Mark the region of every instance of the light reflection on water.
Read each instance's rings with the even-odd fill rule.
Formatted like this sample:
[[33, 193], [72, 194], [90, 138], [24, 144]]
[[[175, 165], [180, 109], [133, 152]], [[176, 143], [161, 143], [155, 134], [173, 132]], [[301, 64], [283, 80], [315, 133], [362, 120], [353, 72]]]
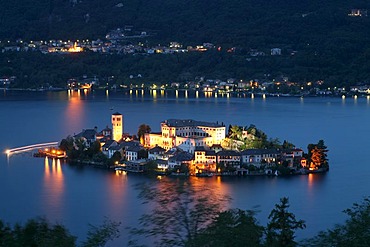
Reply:
[[57, 217], [61, 219], [63, 207], [64, 201], [63, 203], [64, 185], [64, 177], [62, 169], [60, 160], [52, 159], [52, 164], [49, 163], [49, 158], [45, 157], [44, 164], [44, 187], [45, 195], [49, 195], [44, 197], [43, 205], [48, 214], [53, 214]]
[[[0, 146], [3, 150], [8, 147], [60, 139], [86, 128], [97, 125], [100, 130], [110, 123], [111, 106], [125, 115], [125, 131], [136, 134], [138, 125], [144, 123], [149, 124], [153, 131], [159, 131], [160, 121], [170, 118], [189, 118], [208, 121], [224, 121], [226, 125], [233, 124], [245, 125], [254, 124], [272, 138], [277, 137], [282, 141], [286, 139], [305, 149], [309, 143], [324, 139], [329, 149], [331, 169], [329, 173], [323, 176], [318, 174], [288, 178], [189, 178], [194, 186], [212, 187], [220, 193], [230, 195], [233, 199], [230, 206], [248, 209], [259, 204], [262, 212], [258, 216], [260, 221], [266, 220], [268, 213], [281, 196], [289, 196], [292, 210], [299, 218], [307, 221], [307, 228], [303, 233], [309, 236], [334, 224], [343, 221], [344, 217], [341, 211], [368, 194], [370, 167], [364, 155], [369, 145], [368, 128], [366, 123], [370, 122], [370, 97], [354, 99], [328, 98], [274, 98], [255, 95], [253, 100], [246, 96], [236, 98], [227, 94], [215, 93], [211, 98], [202, 93], [189, 90], [185, 99], [186, 91], [182, 90], [157, 94], [156, 103], [148, 92], [139, 90], [124, 92], [109, 92], [109, 99], [105, 91], [82, 93], [78, 91], [38, 94], [8, 92], [0, 98], [0, 115], [7, 116], [0, 123], [3, 130]], [[0, 187], [7, 188], [1, 191], [0, 218], [13, 222], [43, 214], [52, 220], [62, 221], [73, 228], [72, 233], [90, 223], [100, 224], [103, 216], [107, 215], [128, 225], [136, 224], [138, 218], [146, 209], [137, 198], [137, 191], [132, 187], [137, 183], [149, 181], [155, 183], [152, 179], [140, 176], [118, 176], [108, 171], [96, 169], [74, 167], [66, 164], [20, 156], [14, 156], [7, 162], [5, 156], [0, 162]], [[355, 164], [357, 169], [347, 169]], [[26, 203], [27, 211], [23, 210]]]
[[80, 126], [83, 126], [84, 120], [84, 102], [85, 101], [81, 100], [81, 95], [80, 90], [75, 91], [73, 90], [68, 90], [68, 104], [65, 111], [65, 119], [66, 121], [64, 123], [68, 129], [75, 129], [75, 131], [80, 131]]

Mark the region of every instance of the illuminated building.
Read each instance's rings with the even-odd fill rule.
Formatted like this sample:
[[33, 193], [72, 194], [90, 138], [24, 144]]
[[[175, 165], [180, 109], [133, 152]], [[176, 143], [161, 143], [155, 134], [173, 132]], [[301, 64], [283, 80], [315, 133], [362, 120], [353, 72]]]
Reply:
[[122, 137], [124, 129], [123, 115], [117, 112], [113, 114], [111, 120], [112, 118], [113, 140], [114, 140], [118, 142], [122, 139]]
[[169, 119], [162, 122], [161, 125], [161, 133], [151, 133], [145, 135], [145, 144], [149, 147], [153, 147], [157, 145], [167, 150], [168, 150], [174, 147], [178, 147], [184, 151], [194, 153], [195, 148], [201, 146], [205, 146], [209, 147], [215, 144], [220, 144], [225, 137], [226, 129], [223, 124], [190, 120]]

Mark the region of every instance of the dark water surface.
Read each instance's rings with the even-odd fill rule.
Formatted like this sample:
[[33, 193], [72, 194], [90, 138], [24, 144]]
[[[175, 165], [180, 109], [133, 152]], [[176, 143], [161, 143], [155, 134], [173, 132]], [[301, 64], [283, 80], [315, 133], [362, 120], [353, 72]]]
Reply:
[[[306, 150], [307, 143], [315, 143], [320, 139], [324, 140], [329, 149], [330, 172], [323, 175], [267, 178], [190, 178], [194, 185], [209, 186], [220, 192], [230, 195], [233, 199], [229, 206], [245, 209], [250, 209], [259, 205], [260, 213], [256, 216], [262, 224], [266, 224], [268, 214], [281, 197], [286, 196], [290, 197], [291, 209], [298, 218], [306, 220], [307, 230], [298, 233], [299, 238], [309, 237], [322, 230], [344, 221], [345, 217], [342, 211], [369, 194], [370, 180], [369, 144], [370, 102], [367, 98], [352, 99], [328, 98], [252, 98], [242, 95], [237, 97], [181, 91], [177, 92], [152, 92], [136, 90], [124, 92], [19, 92], [3, 91], [0, 96], [0, 127], [1, 131], [0, 150], [43, 142], [58, 141], [70, 134], [78, 133], [84, 128], [92, 128], [96, 126], [101, 129], [110, 124], [110, 115], [117, 110], [124, 115], [125, 132], [135, 134], [140, 123], [150, 124], [152, 131], [160, 131], [160, 121], [171, 118], [191, 119], [229, 124], [245, 125], [254, 124], [270, 137], [289, 141]], [[51, 221], [64, 224], [70, 229], [71, 233], [84, 238], [89, 224], [99, 225], [105, 217], [122, 222], [121, 238], [112, 245], [125, 245], [129, 236], [123, 227], [136, 225], [138, 217], [147, 210], [146, 205], [142, 205], [133, 186], [141, 182], [150, 182], [157, 183], [158, 180], [135, 175], [119, 176], [111, 171], [72, 166], [48, 159], [34, 158], [29, 153], [15, 155], [7, 159], [6, 155], [2, 155], [0, 161], [0, 219], [11, 224], [39, 216], [44, 216]]]

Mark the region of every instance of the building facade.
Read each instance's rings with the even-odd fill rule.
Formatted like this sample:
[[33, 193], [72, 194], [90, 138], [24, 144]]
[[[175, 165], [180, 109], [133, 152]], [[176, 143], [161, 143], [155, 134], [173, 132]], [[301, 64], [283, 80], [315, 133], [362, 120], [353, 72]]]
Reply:
[[222, 140], [225, 138], [226, 130], [225, 126], [223, 124], [191, 120], [169, 119], [161, 122], [161, 134], [146, 134], [145, 138], [145, 142], [146, 146], [151, 147], [158, 145], [167, 150], [168, 150], [174, 147], [178, 147], [185, 151], [190, 153], [194, 153], [195, 148], [201, 146], [205, 146], [209, 147], [215, 144], [221, 144]]
[[117, 141], [118, 142], [122, 139], [124, 128], [124, 126], [123, 115], [117, 112], [111, 115], [113, 116], [111, 118], [112, 126], [113, 131], [112, 129], [113, 140]]

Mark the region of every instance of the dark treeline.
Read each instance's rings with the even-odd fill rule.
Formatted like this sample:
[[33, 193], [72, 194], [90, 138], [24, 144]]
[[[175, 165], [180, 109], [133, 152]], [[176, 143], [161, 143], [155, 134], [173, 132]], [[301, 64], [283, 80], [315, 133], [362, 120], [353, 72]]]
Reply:
[[[182, 82], [193, 81], [197, 77], [204, 77], [208, 79], [225, 79], [232, 78], [247, 80], [258, 79], [262, 81], [277, 78], [283, 75], [288, 76], [291, 81], [301, 82], [321, 80], [326, 81], [322, 87], [355, 85], [360, 82], [367, 82], [370, 77], [370, 71], [366, 68], [370, 67], [370, 59], [355, 58], [358, 65], [349, 65], [334, 63], [324, 63], [317, 58], [305, 58], [304, 54], [288, 57], [262, 57], [253, 62], [246, 62], [245, 56], [226, 53], [220, 53], [213, 51], [204, 53], [168, 54], [156, 54], [148, 56], [142, 55], [116, 55], [98, 54], [89, 52], [81, 54], [59, 55], [44, 54], [37, 52], [8, 52], [0, 54], [0, 76], [16, 76], [16, 80], [12, 87], [33, 88], [50, 85], [60, 87], [65, 87], [68, 79], [79, 78], [83, 75], [90, 77], [98, 77], [102, 85], [107, 82], [118, 85], [143, 84], [169, 84], [173, 82]], [[130, 79], [130, 75], [135, 76], [139, 74], [143, 77]], [[265, 74], [271, 74], [267, 78]]]
[[[295, 236], [297, 231], [305, 230], [305, 220], [296, 219], [295, 214], [290, 211], [289, 199], [285, 197], [280, 199], [280, 203], [275, 204], [268, 217], [268, 222], [266, 226], [262, 226], [256, 218], [256, 211], [236, 209], [221, 210], [220, 200], [201, 195], [193, 194], [194, 189], [177, 191], [177, 193], [149, 194], [154, 189], [142, 188], [141, 196], [154, 205], [151, 212], [142, 216], [139, 221], [139, 228], [131, 227], [125, 227], [130, 234], [128, 243], [121, 242], [121, 246], [147, 246], [140, 244], [142, 240], [153, 240], [149, 246], [170, 246], [197, 247], [206, 246], [265, 247], [326, 246], [369, 246], [370, 201], [367, 197], [360, 203], [354, 203], [352, 207], [343, 211], [348, 215], [348, 219], [343, 223], [321, 232], [308, 239], [297, 241]], [[78, 244], [77, 237], [71, 234], [66, 226], [59, 224], [52, 224], [44, 218], [29, 219], [25, 224], [10, 225], [0, 220], [0, 247], [36, 246], [34, 247], [53, 246], [74, 247], [78, 246], [87, 247], [107, 246], [107, 243], [119, 237], [122, 229], [119, 222], [114, 222], [107, 219], [99, 226], [90, 225], [86, 240]], [[173, 192], [173, 188], [168, 191]]]

